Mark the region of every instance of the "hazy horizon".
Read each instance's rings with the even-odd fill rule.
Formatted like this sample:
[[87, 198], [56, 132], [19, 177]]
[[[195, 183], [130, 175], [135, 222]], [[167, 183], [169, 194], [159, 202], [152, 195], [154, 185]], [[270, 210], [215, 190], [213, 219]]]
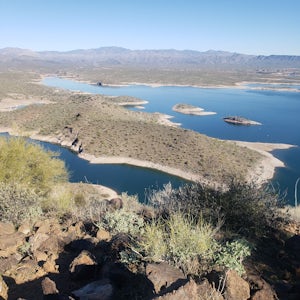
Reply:
[[300, 41], [297, 37], [300, 26], [300, 19], [298, 15], [300, 8], [300, 0], [291, 0], [284, 2], [280, 0], [248, 1], [231, 0], [225, 1], [221, 0], [203, 1], [199, 0], [129, 1], [113, 0], [109, 1], [95, 0], [84, 1], [58, 0], [47, 1], [31, 0], [0, 0], [0, 48], [13, 47], [38, 51], [58, 51], [62, 52], [80, 49], [95, 49], [101, 47], [110, 47], [110, 45], [136, 50], [174, 49], [179, 50], [192, 50], [202, 52], [211, 50], [256, 55], [300, 55]]
[[291, 54], [250, 54], [233, 51], [228, 51], [220, 49], [216, 50], [217, 49], [210, 49], [201, 51], [193, 49], [176, 49], [172, 48], [166, 49], [160, 48], [154, 49], [156, 48], [148, 49], [132, 49], [120, 46], [102, 46], [94, 48], [81, 48], [66, 50], [54, 50], [56, 49], [50, 50], [37, 50], [26, 48], [15, 47], [7, 46], [8, 47], [0, 48], [0, 50], [11, 49], [16, 49], [35, 52], [41, 53], [42, 52], [53, 52], [66, 53], [76, 51], [83, 51], [103, 49], [110, 49], [117, 48], [132, 51], [182, 51], [180, 52], [189, 51], [203, 53], [215, 52], [218, 53], [224, 53], [237, 54], [253, 56], [300, 56], [300, 54], [295, 55]]

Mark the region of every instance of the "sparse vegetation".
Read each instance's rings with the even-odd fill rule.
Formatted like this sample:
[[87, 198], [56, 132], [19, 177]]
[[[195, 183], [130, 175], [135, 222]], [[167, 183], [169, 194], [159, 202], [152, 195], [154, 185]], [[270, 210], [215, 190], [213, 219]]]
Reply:
[[[0, 113], [0, 126], [14, 128], [16, 132], [20, 132], [25, 135], [33, 131], [37, 131], [42, 135], [49, 135], [63, 140], [67, 138], [65, 128], [72, 128], [73, 133], [78, 134], [78, 138], [82, 144], [85, 153], [97, 156], [110, 156], [129, 157], [162, 165], [198, 175], [205, 180], [216, 182], [222, 182], [225, 177], [235, 177], [246, 178], [249, 171], [263, 158], [259, 153], [236, 145], [232, 143], [211, 138], [189, 130], [167, 126], [159, 124], [159, 115], [131, 111], [112, 103], [110, 97], [97, 95], [77, 94], [64, 91], [58, 93], [53, 89], [46, 88], [44, 97], [53, 103], [45, 105], [33, 105], [14, 111]], [[22, 85], [27, 86], [24, 81]], [[80, 113], [80, 117], [75, 117]]]
[[277, 227], [285, 222], [286, 214], [282, 214], [280, 209], [285, 202], [280, 197], [278, 193], [267, 186], [258, 187], [253, 184], [233, 180], [228, 183], [228, 188], [224, 190], [210, 188], [200, 183], [188, 184], [183, 186], [177, 190], [172, 190], [169, 185], [165, 187], [165, 191], [161, 191], [157, 194], [152, 195], [149, 201], [161, 211], [161, 214], [171, 214], [175, 212], [180, 212], [184, 214], [189, 214], [195, 218], [201, 214], [206, 221], [216, 225], [222, 220], [224, 221], [223, 229], [247, 236], [263, 236], [270, 228]]
[[69, 185], [63, 184], [56, 184], [55, 186], [44, 199], [42, 203], [43, 210], [49, 212], [54, 211], [56, 215], [61, 216], [62, 216], [73, 210], [74, 205], [76, 205], [76, 194], [75, 196], [73, 195]]

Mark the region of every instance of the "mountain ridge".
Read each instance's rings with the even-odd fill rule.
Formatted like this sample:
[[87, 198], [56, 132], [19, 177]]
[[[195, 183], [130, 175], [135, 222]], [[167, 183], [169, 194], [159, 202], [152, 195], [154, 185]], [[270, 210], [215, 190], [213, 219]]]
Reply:
[[134, 50], [113, 46], [111, 47], [103, 47], [88, 49], [78, 49], [67, 51], [35, 51], [28, 49], [17, 48], [9, 47], [0, 49], [0, 61], [5, 62], [13, 61], [17, 59], [27, 61], [33, 59], [43, 61], [52, 61], [58, 63], [68, 63], [77, 62], [84, 65], [108, 65], [112, 64], [146, 66], [151, 66], [156, 67], [160, 66], [199, 67], [203, 66], [210, 67], [247, 67], [296, 68], [300, 68], [300, 56], [294, 55], [253, 55], [217, 50], [209, 50], [202, 52], [194, 50], [157, 49]]

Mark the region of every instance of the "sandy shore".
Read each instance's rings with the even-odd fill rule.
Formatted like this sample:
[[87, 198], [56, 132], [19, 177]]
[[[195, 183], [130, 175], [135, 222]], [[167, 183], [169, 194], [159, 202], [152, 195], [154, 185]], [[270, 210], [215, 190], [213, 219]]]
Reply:
[[34, 99], [26, 99], [26, 97], [21, 95], [19, 95], [20, 99], [9, 98], [5, 98], [0, 101], [0, 111], [4, 111], [3, 112], [7, 111], [11, 111], [33, 104], [45, 104], [52, 103], [49, 101]]
[[298, 146], [288, 144], [274, 143], [247, 142], [241, 141], [231, 141], [240, 146], [249, 148], [258, 152], [263, 155], [263, 159], [260, 163], [256, 165], [250, 173], [247, 179], [250, 181], [258, 182], [256, 183], [261, 184], [266, 181], [273, 178], [275, 172], [275, 168], [279, 167], [283, 167], [285, 166], [283, 162], [275, 157], [270, 153], [274, 150], [283, 150], [287, 149]]
[[183, 178], [189, 180], [193, 181], [197, 181], [201, 179], [199, 175], [182, 171], [182, 170], [162, 165], [148, 161], [145, 161], [137, 159], [125, 157], [118, 157], [110, 156], [96, 157], [92, 155], [85, 153], [80, 153], [79, 157], [89, 161], [90, 163], [97, 164], [126, 164], [140, 167], [154, 169]]
[[121, 106], [139, 106], [144, 105], [148, 103], [148, 101], [133, 101], [131, 102], [127, 101], [129, 102], [112, 102]]
[[176, 123], [171, 121], [170, 119], [174, 118], [174, 116], [169, 115], [157, 112], [154, 112], [156, 113], [152, 113], [157, 116], [158, 116], [158, 123], [162, 125], [173, 126], [173, 127], [177, 127], [181, 126], [181, 123]]
[[[296, 92], [300, 92], [300, 90], [296, 88], [274, 87], [277, 85], [285, 84], [284, 82], [280, 83], [276, 82], [267, 82], [271, 86], [269, 87], [265, 87], [267, 86], [261, 87], [260, 86], [254, 87], [250, 87], [246, 85], [251, 84], [263, 84], [260, 82], [237, 82], [233, 84], [223, 85], [221, 84], [217, 85], [213, 85], [205, 84], [207, 85], [191, 84], [181, 84], [167, 83], [163, 84], [159, 83], [132, 82], [123, 82], [125, 83], [102, 85], [105, 86], [120, 87], [138, 85], [146, 86], [154, 88], [165, 87], [163, 86], [174, 87], [191, 87], [207, 89], [243, 89], [260, 90], [283, 91]], [[87, 81], [75, 79], [76, 78], [70, 78], [73, 79], [79, 82], [88, 83]], [[291, 86], [294, 85], [299, 85], [299, 83], [291, 83], [287, 84]]]

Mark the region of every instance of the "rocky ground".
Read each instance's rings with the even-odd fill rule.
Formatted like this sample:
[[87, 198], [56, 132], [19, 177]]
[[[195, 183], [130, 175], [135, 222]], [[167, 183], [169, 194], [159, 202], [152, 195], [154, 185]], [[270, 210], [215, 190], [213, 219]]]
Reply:
[[[124, 234], [111, 235], [110, 232], [98, 228], [93, 224], [48, 218], [31, 224], [22, 224], [17, 230], [13, 224], [0, 222], [0, 268], [2, 276], [0, 280], [0, 299], [165, 299], [179, 300], [190, 299], [223, 299], [238, 300], [299, 299], [300, 291], [300, 244], [299, 225], [289, 225], [290, 237], [284, 239], [283, 235], [274, 234], [272, 238], [261, 242], [259, 249], [246, 263], [247, 274], [242, 278], [234, 271], [227, 271], [213, 270], [200, 277], [194, 278], [187, 277], [179, 270], [163, 262], [153, 263], [145, 261], [141, 264], [137, 264], [129, 258], [125, 259], [122, 255], [128, 246], [129, 237]], [[110, 200], [113, 209], [118, 209], [118, 201]]]

